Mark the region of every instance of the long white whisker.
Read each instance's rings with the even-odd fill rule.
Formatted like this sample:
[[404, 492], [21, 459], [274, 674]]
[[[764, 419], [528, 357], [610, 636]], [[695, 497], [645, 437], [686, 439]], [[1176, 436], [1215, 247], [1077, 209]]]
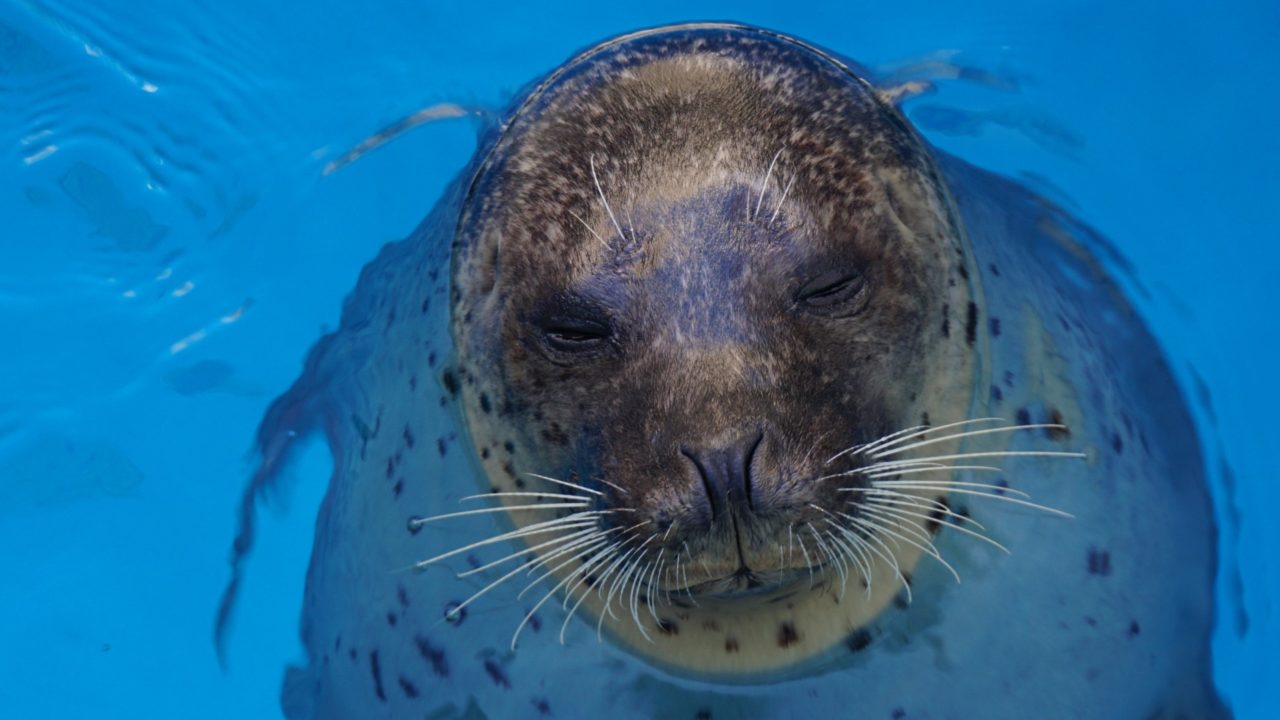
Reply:
[[606, 198], [596, 172], [594, 161], [594, 156], [592, 155], [589, 160], [592, 177], [601, 200], [623, 243], [626, 243], [626, 237]]
[[919, 489], [927, 487], [945, 490], [953, 487], [984, 488], [992, 490], [998, 493], [1006, 493], [1026, 499], [1031, 499], [1030, 494], [1010, 487], [996, 484], [961, 481], [937, 480], [877, 480], [872, 483], [875, 488], [886, 488], [901, 487], [915, 489]]
[[495, 567], [522, 556], [535, 553], [544, 548], [552, 546], [578, 538], [596, 531], [595, 524], [593, 523], [583, 529], [571, 534], [551, 539], [509, 554], [503, 557], [485, 564], [457, 574], [457, 578], [463, 578], [484, 572]]
[[571, 210], [567, 210], [567, 212], [576, 219], [607, 249], [612, 250], [611, 246], [581, 217]]
[[[546, 568], [541, 574], [529, 581], [525, 587], [517, 595], [517, 599], [522, 599], [528, 592], [542, 581], [556, 573], [582, 555], [587, 553], [607, 542], [607, 536], [617, 528], [606, 531], [602, 531], [573, 542], [542, 557], [538, 561], [528, 564], [525, 568], [527, 575], [531, 575], [539, 570]], [[554, 566], [550, 566], [551, 561], [566, 555], [571, 555], [565, 561]]]
[[890, 477], [900, 475], [945, 471], [950, 472], [960, 471], [983, 472], [1003, 472], [1002, 468], [992, 466], [974, 465], [955, 465], [937, 464], [936, 466], [920, 467], [907, 467], [893, 468], [864, 473], [867, 478]]
[[417, 527], [441, 520], [470, 516], [514, 511], [577, 508], [590, 507], [589, 503], [576, 502], [574, 503], [552, 503], [493, 507], [454, 512], [422, 518], [418, 518], [413, 521], [413, 525]]
[[996, 423], [1004, 423], [1008, 421], [998, 417], [984, 417], [958, 421], [937, 426], [919, 426], [915, 431], [900, 435], [889, 442], [883, 443], [876, 447], [868, 447], [860, 452], [864, 453], [875, 451], [882, 451], [888, 448], [897, 446], [925, 435], [971, 424]]
[[[589, 577], [589, 569], [600, 565], [611, 560], [617, 549], [626, 539], [615, 542], [605, 548], [584, 565], [584, 572], [578, 574], [578, 578], [566, 591], [564, 607], [573, 596], [573, 592]], [[586, 598], [590, 596], [592, 588], [588, 587], [577, 600], [567, 614], [562, 624], [559, 636], [560, 643], [564, 645], [567, 628], [572, 618]]]
[[1088, 458], [1086, 454], [1078, 452], [1044, 451], [980, 451], [911, 459], [915, 462], [938, 462], [946, 460], [960, 460], [985, 457], [1046, 457], [1084, 459]]
[[581, 485], [539, 474], [526, 472], [525, 475], [531, 477], [574, 489], [580, 490], [599, 497], [604, 497], [604, 493], [598, 491]]
[[461, 603], [451, 608], [448, 615], [456, 617], [464, 608], [494, 588], [504, 583], [525, 569], [522, 565], [508, 572], [473, 594]]
[[889, 449], [873, 453], [872, 457], [877, 458], [891, 456], [917, 448], [957, 439], [993, 434], [1026, 431], [1037, 429], [1066, 429], [1066, 426], [1059, 424], [1028, 424], [1012, 426], [967, 431], [919, 441], [905, 445], [899, 445]]
[[420, 569], [445, 559], [488, 545], [548, 532], [556, 532], [595, 524], [599, 516], [607, 515], [611, 511], [591, 511], [529, 525], [519, 529], [493, 536], [415, 563], [414, 567]]
[[[926, 554], [932, 557], [950, 571], [957, 583], [961, 583], [961, 577], [954, 567], [943, 558], [941, 554], [929, 539], [927, 533], [916, 526], [901, 519], [895, 519], [875, 508], [868, 506], [862, 506], [862, 511], [879, 519], [873, 523], [882, 528], [883, 532], [895, 535], [904, 541], [920, 549]], [[883, 524], [887, 523], [899, 528], [903, 532], [898, 532]], [[922, 538], [923, 545], [912, 538]], [[863, 519], [871, 521], [872, 517]]]
[[754, 211], [748, 220], [754, 221], [758, 215], [767, 186], [778, 158], [782, 154], [781, 148], [774, 156], [768, 167], [765, 177], [761, 185], [756, 205]]
[[798, 175], [792, 175], [785, 188], [774, 211], [771, 216], [769, 222], [771, 224], [775, 220], [784, 204], [787, 197]]
[[908, 433], [930, 427], [925, 425], [918, 425], [891, 433], [868, 443], [856, 444], [843, 450], [829, 458], [824, 464], [829, 464], [833, 461], [849, 453], [853, 453], [862, 454], [882, 445], [888, 443], [894, 439]]
[[928, 499], [915, 495], [911, 495], [890, 490], [868, 489], [867, 500], [879, 503], [900, 506], [907, 506], [917, 510], [929, 510], [945, 516], [954, 517], [957, 521], [970, 523], [980, 529], [985, 530], [985, 526], [973, 518], [953, 512], [948, 505], [933, 499]]
[[[1027, 507], [1065, 518], [1074, 518], [1073, 514], [1047, 506], [1003, 495], [998, 495], [993, 493], [959, 488], [949, 488], [948, 493], [962, 494], [976, 496]], [[941, 489], [930, 486], [921, 486], [913, 489], [934, 490]], [[903, 484], [895, 486], [902, 488], [912, 488], [913, 486]]]
[[[999, 549], [1007, 554], [1012, 554], [1010, 550], [1005, 546], [986, 535], [955, 523], [947, 523], [945, 526], [971, 536], [989, 544]], [[886, 507], [882, 506], [884, 510], [896, 513], [900, 515], [917, 517], [927, 519], [932, 519], [932, 517], [922, 514], [913, 512], [904, 508], [898, 507]], [[965, 516], [956, 516], [962, 518]]]
[[573, 500], [586, 503], [594, 502], [592, 498], [579, 495], [575, 495], [554, 493], [530, 492], [493, 492], [466, 496], [459, 499], [459, 502], [487, 499], [492, 499], [512, 497], [534, 497]]
[[[582, 564], [548, 591], [530, 611], [526, 614], [513, 635], [510, 650], [515, 651], [519, 634], [528, 623], [536, 612], [559, 590], [573, 580], [587, 567], [587, 563]], [[571, 558], [555, 568], [558, 570], [571, 563], [578, 558]], [[600, 543], [607, 542], [603, 538]]]
[[[856, 534], [839, 522], [834, 522], [833, 526], [848, 537], [859, 540], [866, 549], [886, 561], [902, 584], [906, 592], [908, 603], [912, 602], [913, 598], [910, 584], [901, 570], [891, 550], [877, 537], [875, 533], [871, 532], [864, 538]], [[823, 512], [835, 518], [835, 514], [823, 508], [818, 508]], [[838, 515], [848, 518], [852, 517], [842, 513]]]

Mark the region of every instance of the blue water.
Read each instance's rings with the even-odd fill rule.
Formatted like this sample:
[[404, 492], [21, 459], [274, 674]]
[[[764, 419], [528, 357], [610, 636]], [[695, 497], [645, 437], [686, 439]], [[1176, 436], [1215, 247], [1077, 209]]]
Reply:
[[1197, 413], [1211, 462], [1223, 557], [1215, 651], [1215, 680], [1240, 719], [1280, 714], [1280, 621], [1274, 616], [1280, 573], [1268, 552], [1280, 547], [1270, 411], [1280, 397], [1272, 278], [1280, 252], [1274, 219], [1280, 119], [1274, 78], [1280, 75], [1280, 7], [1274, 3], [1106, 2], [795, 2], [497, 3], [433, 2], [151, 3], [138, 0], [0, 1], [0, 619], [0, 718], [277, 718], [281, 667], [300, 656], [297, 620], [315, 513], [327, 474], [325, 453], [317, 446], [293, 469], [294, 487], [262, 525], [223, 672], [213, 651], [212, 630], [253, 430], [266, 404], [296, 376], [305, 349], [337, 320], [340, 301], [380, 244], [407, 234], [474, 148], [474, 130], [459, 120], [420, 128], [329, 177], [323, 165], [371, 133], [420, 107], [444, 101], [500, 107], [513, 91], [584, 45], [625, 30], [683, 19], [729, 18], [785, 30], [875, 66], [928, 57], [982, 67], [1015, 81], [1004, 89], [954, 81], [907, 107], [932, 142], [978, 164], [1018, 177], [1066, 205], [1108, 235], [1137, 269], [1127, 282], [1170, 355]]

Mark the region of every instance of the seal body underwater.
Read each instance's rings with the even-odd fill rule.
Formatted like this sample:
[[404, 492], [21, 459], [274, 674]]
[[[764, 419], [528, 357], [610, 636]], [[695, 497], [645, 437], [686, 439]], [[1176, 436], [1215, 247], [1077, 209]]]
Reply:
[[271, 406], [257, 437], [262, 462], [244, 498], [232, 583], [218, 623], [222, 633], [252, 539], [254, 506], [309, 431], [322, 430], [333, 453], [333, 473], [319, 514], [301, 627], [308, 662], [287, 672], [281, 701], [289, 718], [669, 717], [1120, 718], [1227, 717], [1209, 678], [1215, 531], [1195, 431], [1161, 351], [1094, 252], [1104, 244], [1083, 225], [1015, 184], [930, 148], [856, 66], [794, 38], [746, 26], [698, 23], [637, 32], [586, 50], [528, 90], [483, 140], [474, 159], [411, 237], [389, 245], [364, 270], [336, 331], [316, 344], [297, 383]]

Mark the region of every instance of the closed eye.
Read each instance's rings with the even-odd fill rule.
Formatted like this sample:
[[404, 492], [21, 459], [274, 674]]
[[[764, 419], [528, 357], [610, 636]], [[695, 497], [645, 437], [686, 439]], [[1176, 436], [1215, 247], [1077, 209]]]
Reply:
[[827, 271], [810, 280], [796, 292], [795, 300], [798, 306], [822, 314], [829, 314], [833, 311], [847, 307], [851, 303], [861, 298], [865, 285], [865, 281], [861, 273], [845, 269]]

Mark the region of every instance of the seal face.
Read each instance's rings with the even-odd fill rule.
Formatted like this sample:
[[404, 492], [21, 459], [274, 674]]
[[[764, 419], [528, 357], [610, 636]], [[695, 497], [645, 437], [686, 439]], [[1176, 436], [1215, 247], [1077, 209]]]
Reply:
[[[454, 333], [464, 374], [468, 425], [495, 492], [509, 502], [518, 528], [552, 520], [590, 520], [595, 531], [575, 536], [586, 556], [560, 572], [599, 616], [610, 613], [610, 594], [635, 618], [631, 627], [613, 625], [620, 636], [664, 666], [714, 673], [773, 669], [830, 647], [892, 598], [902, 581], [875, 582], [873, 570], [888, 562], [899, 577], [927, 540], [920, 518], [905, 518], [911, 543], [878, 547], [855, 490], [866, 489], [865, 457], [848, 451], [933, 416], [963, 417], [972, 398], [972, 338], [948, 328], [950, 310], [971, 304], [967, 252], [927, 151], [897, 113], [847, 69], [800, 43], [755, 32], [675, 36], [659, 33], [581, 56], [524, 104], [475, 178], [462, 218], [454, 267]], [[714, 617], [717, 637], [672, 633], [676, 612], [697, 627]], [[585, 508], [530, 508], [530, 491], [552, 493], [535, 499], [580, 502]], [[864, 566], [856, 602], [842, 602], [853, 565]]]

